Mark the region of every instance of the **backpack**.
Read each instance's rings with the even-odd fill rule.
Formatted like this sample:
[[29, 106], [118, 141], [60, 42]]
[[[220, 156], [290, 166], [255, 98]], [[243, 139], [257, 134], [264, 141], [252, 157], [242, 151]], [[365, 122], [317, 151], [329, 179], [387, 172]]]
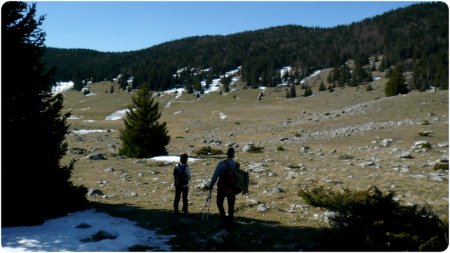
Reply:
[[227, 161], [225, 159], [224, 161], [226, 168], [221, 175], [219, 179], [218, 186], [224, 190], [227, 194], [231, 193], [238, 194], [242, 192], [242, 194], [248, 193], [249, 176], [247, 172], [240, 169], [239, 167], [239, 163], [236, 163], [236, 167], [230, 167]]
[[188, 185], [189, 182], [187, 170], [186, 168], [188, 166], [185, 164], [178, 164], [175, 168], [173, 174], [174, 174], [175, 184], [176, 187], [181, 187], [187, 185]]

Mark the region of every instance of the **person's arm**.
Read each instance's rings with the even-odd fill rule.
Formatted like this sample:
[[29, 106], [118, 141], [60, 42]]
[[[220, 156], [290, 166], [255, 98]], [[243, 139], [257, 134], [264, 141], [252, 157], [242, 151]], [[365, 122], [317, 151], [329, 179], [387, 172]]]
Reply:
[[192, 180], [191, 179], [192, 174], [191, 173], [190, 166], [187, 165], [186, 168], [188, 177], [188, 181]]
[[209, 184], [209, 189], [213, 189], [214, 186], [223, 169], [223, 162], [219, 162], [211, 178], [210, 185]]

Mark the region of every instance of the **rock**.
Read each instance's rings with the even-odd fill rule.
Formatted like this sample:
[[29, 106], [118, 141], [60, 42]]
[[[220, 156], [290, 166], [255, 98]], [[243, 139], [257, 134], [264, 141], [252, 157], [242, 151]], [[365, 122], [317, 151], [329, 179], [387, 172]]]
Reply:
[[381, 143], [383, 147], [387, 147], [393, 143], [393, 139], [384, 139]]
[[437, 144], [437, 147], [440, 148], [448, 148], [449, 146], [448, 142], [446, 143], [441, 143]]
[[69, 148], [69, 152], [72, 154], [80, 155], [84, 155], [87, 151], [85, 149], [81, 148], [73, 147], [74, 148]]
[[259, 172], [263, 172], [267, 170], [268, 169], [264, 168], [264, 164], [260, 163], [252, 163], [254, 164], [249, 164], [248, 166], [248, 170], [252, 172], [258, 173]]
[[272, 187], [274, 188], [270, 189], [270, 192], [275, 193], [284, 193], [285, 192], [282, 188], [278, 187]]
[[88, 190], [87, 195], [90, 196], [100, 196], [105, 195], [102, 191], [97, 189], [91, 189], [93, 188], [89, 189]]
[[431, 145], [428, 141], [420, 140], [422, 141], [417, 141], [414, 143], [414, 147], [417, 148], [430, 148], [431, 146]]
[[77, 227], [76, 225], [76, 228], [84, 229], [92, 227], [88, 224], [84, 223], [80, 223]]
[[393, 166], [393, 170], [401, 173], [409, 173], [410, 171], [410, 167], [406, 165], [398, 165], [394, 167]]
[[251, 207], [255, 206], [259, 204], [259, 203], [260, 202], [255, 199], [247, 199], [246, 201], [248, 206]]
[[87, 157], [88, 159], [93, 160], [106, 160], [106, 159], [103, 154], [99, 153], [95, 153], [97, 154], [92, 154]]
[[229, 234], [226, 230], [221, 230], [216, 233], [212, 235], [210, 236], [212, 237], [210, 237], [212, 241], [218, 244], [223, 244], [226, 238]]
[[257, 208], [257, 211], [260, 212], [266, 212], [270, 209], [264, 204], [259, 204]]
[[397, 156], [398, 158], [407, 159], [411, 159], [413, 158], [410, 152], [408, 151], [406, 151]]
[[82, 242], [96, 242], [107, 239], [115, 239], [118, 237], [110, 233], [102, 230], [99, 230], [98, 232], [90, 237], [83, 239], [79, 240]]
[[377, 165], [374, 161], [370, 161], [368, 162], [360, 163], [360, 165], [359, 163], [360, 167], [366, 168], [367, 167], [377, 167]]
[[198, 179], [194, 182], [198, 183], [195, 185], [196, 190], [197, 189], [206, 189], [206, 185], [207, 186], [209, 185], [208, 180], [209, 179]]
[[105, 169], [104, 172], [113, 172], [116, 170], [112, 167], [109, 167]]

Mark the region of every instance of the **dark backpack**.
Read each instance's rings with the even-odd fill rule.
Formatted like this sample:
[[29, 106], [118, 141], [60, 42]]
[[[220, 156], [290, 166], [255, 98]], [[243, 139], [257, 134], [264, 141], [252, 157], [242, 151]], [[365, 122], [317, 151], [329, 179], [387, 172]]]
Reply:
[[185, 164], [178, 164], [175, 168], [173, 174], [174, 174], [175, 184], [176, 187], [179, 187], [187, 185], [189, 182], [187, 170], [186, 167], [188, 166]]
[[244, 171], [239, 168], [239, 163], [236, 163], [236, 167], [230, 167], [227, 161], [225, 160], [226, 169], [222, 173], [219, 178], [218, 187], [223, 189], [227, 194], [232, 194], [230, 193], [238, 194], [242, 192], [243, 194], [248, 193], [249, 176], [247, 172]]

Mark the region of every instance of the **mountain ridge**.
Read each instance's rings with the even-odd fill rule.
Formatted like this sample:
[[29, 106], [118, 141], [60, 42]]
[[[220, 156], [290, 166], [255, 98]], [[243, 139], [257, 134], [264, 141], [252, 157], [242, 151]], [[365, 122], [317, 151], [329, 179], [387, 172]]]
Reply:
[[[292, 66], [298, 70], [301, 79], [319, 68], [339, 66], [349, 59], [359, 58], [365, 63], [369, 56], [386, 55], [390, 65], [402, 64], [405, 71], [414, 71], [413, 68], [420, 67], [423, 73], [416, 71], [429, 86], [436, 82], [435, 86], [448, 89], [448, 7], [443, 3], [421, 3], [402, 8], [346, 25], [341, 25], [331, 28], [317, 28], [292, 25], [286, 25], [226, 35], [193, 36], [164, 43], [140, 50], [117, 53], [107, 53], [82, 49], [63, 49], [47, 48], [46, 59], [47, 66], [57, 66], [55, 80], [90, 80], [97, 81], [111, 79], [119, 74], [127, 74], [135, 77], [138, 86], [146, 83], [154, 90], [166, 90], [178, 84], [192, 84], [192, 74], [178, 81], [172, 76], [176, 70], [183, 67], [192, 68], [212, 68], [210, 76], [216, 76], [242, 65], [243, 80], [252, 86], [262, 84], [270, 86], [269, 81], [277, 75], [276, 70], [284, 66]], [[407, 62], [414, 58], [420, 66], [413, 66]], [[444, 61], [443, 67], [438, 65]], [[429, 72], [434, 73], [430, 78]]]

